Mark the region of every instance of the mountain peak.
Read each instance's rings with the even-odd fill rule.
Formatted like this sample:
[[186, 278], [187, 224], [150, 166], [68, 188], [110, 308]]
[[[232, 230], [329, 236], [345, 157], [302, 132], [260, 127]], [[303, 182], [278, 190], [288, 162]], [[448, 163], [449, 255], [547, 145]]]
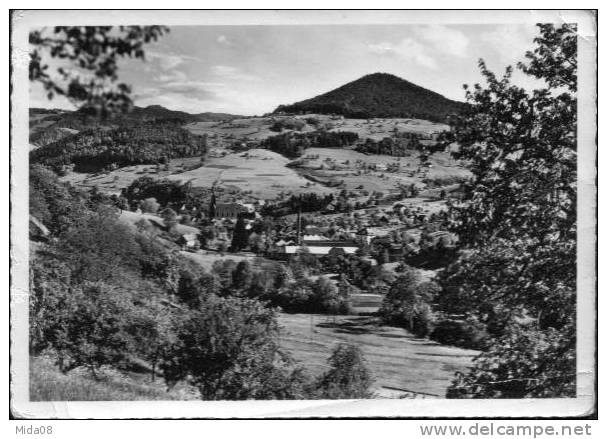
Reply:
[[464, 104], [460, 102], [453, 101], [439, 94], [412, 83], [392, 74], [378, 72], [369, 74], [322, 95], [289, 105], [281, 105], [274, 112], [295, 113], [307, 113], [338, 114], [354, 118], [393, 117], [416, 118], [442, 122], [446, 120], [448, 115], [460, 112]]
[[374, 73], [368, 74], [361, 77], [359, 80], [366, 79], [385, 79], [402, 80], [402, 79], [395, 75], [387, 73], [381, 72], [376, 72]]

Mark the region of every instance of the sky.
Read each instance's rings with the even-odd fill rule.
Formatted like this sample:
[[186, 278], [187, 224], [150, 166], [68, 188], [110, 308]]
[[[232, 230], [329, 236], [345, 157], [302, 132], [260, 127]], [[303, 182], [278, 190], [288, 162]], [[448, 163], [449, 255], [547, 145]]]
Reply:
[[[132, 85], [134, 103], [139, 106], [158, 105], [191, 113], [220, 112], [244, 115], [259, 115], [273, 111], [279, 104], [288, 104], [324, 93], [368, 74], [379, 72], [390, 73], [455, 100], [465, 100], [462, 84], [473, 84], [482, 81], [477, 64], [481, 57], [495, 73], [501, 74], [507, 65], [516, 65], [532, 47], [537, 28], [529, 24], [487, 25], [408, 25], [401, 25], [180, 26], [172, 26], [169, 33], [156, 42], [145, 46], [146, 60], [128, 60], [120, 63], [119, 80]], [[49, 102], [39, 86], [30, 86], [30, 103], [32, 107], [69, 108], [69, 104], [56, 98]], [[514, 81], [529, 89], [538, 84], [515, 72]]]

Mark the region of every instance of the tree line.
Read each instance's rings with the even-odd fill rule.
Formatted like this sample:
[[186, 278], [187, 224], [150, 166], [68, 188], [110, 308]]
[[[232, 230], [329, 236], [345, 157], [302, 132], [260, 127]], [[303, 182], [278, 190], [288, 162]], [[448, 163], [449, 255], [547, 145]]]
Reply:
[[59, 171], [63, 170], [67, 166], [73, 165], [75, 170], [82, 172], [90, 172], [99, 171], [109, 166], [115, 166], [119, 167], [140, 164], [167, 163], [171, 158], [198, 156], [205, 155], [207, 148], [206, 137], [198, 136], [183, 128], [178, 124], [164, 121], [162, 122], [149, 122], [112, 128], [98, 127], [86, 129], [76, 134], [64, 137], [55, 142], [30, 152], [30, 160], [34, 163], [40, 163]]
[[294, 159], [300, 157], [306, 149], [315, 147], [322, 148], [341, 148], [353, 145], [359, 138], [357, 133], [345, 131], [338, 131], [336, 132], [322, 130], [309, 133], [288, 132], [274, 136], [270, 136], [261, 142], [260, 146], [283, 155], [288, 158]]

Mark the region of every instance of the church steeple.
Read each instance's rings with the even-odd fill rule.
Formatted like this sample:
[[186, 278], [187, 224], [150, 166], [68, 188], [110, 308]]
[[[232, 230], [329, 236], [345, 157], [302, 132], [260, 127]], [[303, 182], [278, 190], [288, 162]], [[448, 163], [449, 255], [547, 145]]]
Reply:
[[209, 207], [208, 215], [210, 219], [211, 219], [215, 218], [216, 214], [216, 198], [215, 193], [213, 188], [210, 202]]

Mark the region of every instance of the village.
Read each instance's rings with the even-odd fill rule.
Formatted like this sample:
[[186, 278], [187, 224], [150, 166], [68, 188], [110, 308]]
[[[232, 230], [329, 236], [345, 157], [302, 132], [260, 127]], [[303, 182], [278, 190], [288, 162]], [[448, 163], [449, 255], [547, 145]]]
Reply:
[[[443, 223], [445, 219], [444, 199], [423, 198], [416, 194], [392, 194], [382, 197], [373, 194], [360, 209], [347, 208], [345, 212], [334, 213], [343, 193], [318, 212], [303, 212], [296, 207], [297, 212], [281, 216], [273, 216], [276, 207], [273, 201], [242, 199], [230, 196], [228, 200], [218, 202], [214, 190], [208, 203], [184, 203], [178, 209], [169, 207], [160, 210], [154, 200], [144, 199], [134, 211], [122, 210], [121, 219], [155, 235], [168, 246], [178, 247], [181, 252], [206, 268], [211, 268], [214, 262], [228, 259], [239, 260], [245, 259], [254, 265], [264, 260], [283, 264], [304, 253], [321, 261], [331, 257], [351, 256], [382, 271], [393, 273], [406, 258], [430, 251], [447, 251], [455, 244], [453, 235], [444, 230]], [[379, 310], [383, 297], [382, 292], [371, 289], [360, 291], [350, 297], [353, 313], [373, 313]], [[324, 276], [335, 282], [340, 278], [336, 273], [324, 272], [322, 263], [312, 276]], [[426, 275], [433, 275], [431, 271], [425, 269]], [[410, 198], [402, 198], [410, 195], [416, 195]]]

